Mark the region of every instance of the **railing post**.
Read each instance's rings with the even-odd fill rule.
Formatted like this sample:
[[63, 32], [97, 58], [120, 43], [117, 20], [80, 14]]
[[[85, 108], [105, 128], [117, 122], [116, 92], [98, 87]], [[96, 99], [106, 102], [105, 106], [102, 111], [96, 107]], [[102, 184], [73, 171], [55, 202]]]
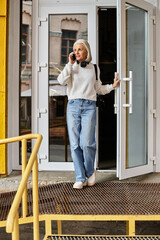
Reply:
[[34, 240], [39, 240], [39, 204], [38, 197], [39, 199], [38, 194], [38, 160], [36, 157], [36, 159], [33, 166], [33, 220], [34, 236]]
[[[28, 140], [24, 139], [21, 141], [22, 145], [22, 177], [23, 177], [27, 164], [27, 141]], [[27, 185], [26, 183], [26, 187], [25, 187], [22, 199], [22, 214], [23, 218], [27, 216], [28, 212], [27, 203]]]
[[45, 222], [45, 234], [47, 235], [51, 235], [52, 233], [52, 228], [51, 219], [46, 219]]
[[135, 220], [133, 219], [128, 219], [130, 220], [126, 222], [126, 228], [127, 226], [126, 233], [127, 235], [131, 236], [135, 236]]
[[13, 230], [12, 235], [12, 240], [19, 240], [19, 219], [18, 210], [17, 213], [15, 217]]
[[[62, 233], [62, 221], [61, 220], [57, 220], [57, 231], [60, 236]], [[58, 214], [60, 214], [60, 208], [61, 208], [60, 204], [57, 204], [57, 208], [56, 209]]]
[[59, 220], [57, 222], [58, 227], [57, 225], [58, 234], [61, 235], [62, 233], [62, 222], [63, 221]]
[[[12, 233], [12, 240], [19, 240], [19, 230], [18, 209], [23, 196], [24, 196], [24, 192], [27, 186], [27, 182], [30, 174], [33, 169], [33, 214], [34, 236], [34, 240], [39, 240], [39, 212], [38, 191], [38, 168], [37, 153], [39, 149], [40, 144], [42, 140], [42, 135], [38, 134], [30, 134], [26, 135], [0, 140], [0, 145], [3, 144], [15, 142], [22, 142], [22, 147], [23, 163], [24, 161], [23, 168], [24, 166], [22, 179], [21, 181], [14, 199], [10, 210], [7, 219], [6, 232], [8, 233]], [[27, 165], [28, 166], [24, 167], [27, 162], [26, 150], [27, 143], [27, 139], [33, 139], [37, 137], [37, 140], [33, 149]], [[25, 199], [26, 205], [26, 207], [24, 211], [24, 215], [28, 214], [27, 213], [27, 203]], [[26, 141], [23, 141], [23, 139], [26, 139]], [[26, 158], [26, 162], [25, 164], [25, 160]]]

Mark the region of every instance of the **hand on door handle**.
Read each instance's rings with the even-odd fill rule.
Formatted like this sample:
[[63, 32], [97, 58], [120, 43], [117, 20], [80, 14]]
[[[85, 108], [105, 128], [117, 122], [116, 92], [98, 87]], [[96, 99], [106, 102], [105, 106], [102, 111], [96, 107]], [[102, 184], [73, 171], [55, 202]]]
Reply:
[[119, 73], [117, 73], [115, 74], [114, 83], [112, 84], [113, 88], [117, 88], [119, 84], [120, 80], [118, 77], [119, 77]]

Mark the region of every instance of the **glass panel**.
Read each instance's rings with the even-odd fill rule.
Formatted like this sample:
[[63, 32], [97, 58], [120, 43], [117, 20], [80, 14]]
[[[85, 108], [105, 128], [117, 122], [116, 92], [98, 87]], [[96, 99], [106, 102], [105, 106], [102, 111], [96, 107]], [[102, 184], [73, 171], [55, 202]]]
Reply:
[[73, 48], [69, 48], [69, 52], [70, 54], [73, 50]]
[[64, 38], [68, 38], [69, 36], [69, 32], [67, 31], [63, 31], [62, 34], [63, 39]]
[[73, 48], [74, 41], [70, 40], [69, 43], [69, 47], [72, 47]]
[[76, 32], [72, 32], [74, 31], [70, 32], [70, 38], [75, 38], [76, 36]]
[[62, 45], [63, 47], [67, 47], [67, 40], [62, 40]]
[[[20, 125], [19, 129], [20, 135], [31, 133], [31, 92], [32, 70], [32, 65], [31, 61], [32, 51], [32, 35], [31, 37], [32, 31], [32, 1], [21, 1], [22, 3], [21, 16], [21, 39], [20, 44], [21, 42], [20, 51], [21, 56], [20, 61], [20, 70], [21, 68], [20, 77], [20, 100], [19, 107], [20, 111], [19, 118]], [[27, 154], [28, 158], [30, 156], [31, 148], [31, 141], [27, 141]]]
[[26, 45], [27, 41], [27, 36], [26, 35], [22, 35], [22, 46], [25, 45]]
[[63, 67], [67, 61], [67, 57], [63, 57], [62, 55], [61, 59], [61, 63]]
[[[69, 52], [73, 51], [73, 43], [77, 40], [76, 36], [87, 39], [87, 28], [88, 30], [87, 21], [87, 14], [78, 14], [74, 15], [64, 14], [59, 14], [55, 15], [50, 15], [49, 18], [49, 162], [68, 162], [72, 161], [71, 159], [69, 143], [67, 130], [66, 117], [67, 95], [67, 91], [66, 86], [61, 86], [56, 79], [66, 63], [68, 62], [68, 58]], [[83, 36], [85, 32], [85, 37]]]
[[72, 30], [74, 31], [72, 31], [66, 30], [68, 31], [63, 31], [62, 36], [62, 37], [67, 38], [71, 38], [75, 39], [76, 37], [76, 31]]
[[24, 53], [21, 57], [22, 64], [23, 63], [27, 62], [26, 61], [26, 55]]
[[26, 46], [22, 46], [22, 54], [25, 53], [26, 55]]
[[[148, 32], [147, 12], [142, 9], [136, 7], [128, 4], [126, 4], [126, 30], [127, 54], [126, 58], [127, 60], [126, 72], [133, 71], [133, 113], [129, 114], [127, 109], [126, 122], [126, 168], [130, 168], [147, 164], [147, 137], [148, 139], [147, 133], [148, 125], [147, 120], [148, 110], [147, 112], [148, 100], [148, 77], [148, 57], [147, 52], [148, 46], [148, 42], [147, 35], [148, 37]], [[126, 86], [126, 101], [128, 102], [129, 93], [128, 84]]]
[[24, 24], [22, 27], [22, 33], [27, 33], [27, 28]]
[[62, 48], [62, 55], [67, 55], [67, 48]]

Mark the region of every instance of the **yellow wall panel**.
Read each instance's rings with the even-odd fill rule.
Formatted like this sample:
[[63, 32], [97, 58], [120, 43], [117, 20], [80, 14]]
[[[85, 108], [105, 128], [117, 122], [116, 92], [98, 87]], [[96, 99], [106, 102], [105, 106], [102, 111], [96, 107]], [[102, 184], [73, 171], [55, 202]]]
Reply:
[[[0, 139], [2, 139], [6, 138], [6, 115], [5, 117], [6, 109], [6, 93], [0, 92]], [[6, 146], [4, 145], [0, 145], [0, 174], [6, 174], [7, 172], [7, 166], [6, 161], [7, 163], [6, 156]]]
[[7, 0], [0, 0], [0, 15], [6, 15], [7, 5]]
[[6, 66], [6, 18], [2, 17], [0, 17], [0, 36], [1, 34], [0, 41], [0, 92], [5, 92], [5, 82]]
[[[6, 14], [7, 12], [6, 8], [7, 4], [7, 0], [0, 0], [0, 139], [3, 139], [7, 137], [6, 133], [7, 133], [7, 85], [7, 61], [6, 63], [7, 55], [7, 18]], [[7, 172], [7, 149], [6, 151], [7, 146], [1, 144], [0, 149], [0, 176], [6, 176]]]
[[5, 128], [5, 120], [6, 104], [5, 93], [0, 92], [0, 117], [1, 115], [0, 120], [0, 139], [4, 138], [5, 136], [6, 129]]
[[4, 162], [4, 157], [6, 154], [6, 146], [2, 145], [0, 147], [0, 176], [4, 176], [2, 175], [6, 176], [7, 172], [7, 166]]

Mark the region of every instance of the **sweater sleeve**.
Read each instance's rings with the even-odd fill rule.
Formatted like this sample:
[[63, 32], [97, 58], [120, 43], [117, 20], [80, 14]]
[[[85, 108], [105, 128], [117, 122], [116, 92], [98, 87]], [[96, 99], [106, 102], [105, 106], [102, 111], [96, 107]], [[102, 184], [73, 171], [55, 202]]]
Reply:
[[66, 64], [66, 65], [62, 71], [59, 75], [57, 79], [60, 84], [63, 85], [67, 85], [71, 78], [72, 66], [72, 65], [73, 64], [70, 63]]
[[98, 66], [97, 70], [98, 69], [97, 73], [98, 75], [98, 82], [96, 79], [96, 92], [100, 95], [104, 95], [109, 93], [114, 89], [112, 85], [113, 84], [110, 84], [102, 85], [102, 83], [100, 79], [100, 70]]

